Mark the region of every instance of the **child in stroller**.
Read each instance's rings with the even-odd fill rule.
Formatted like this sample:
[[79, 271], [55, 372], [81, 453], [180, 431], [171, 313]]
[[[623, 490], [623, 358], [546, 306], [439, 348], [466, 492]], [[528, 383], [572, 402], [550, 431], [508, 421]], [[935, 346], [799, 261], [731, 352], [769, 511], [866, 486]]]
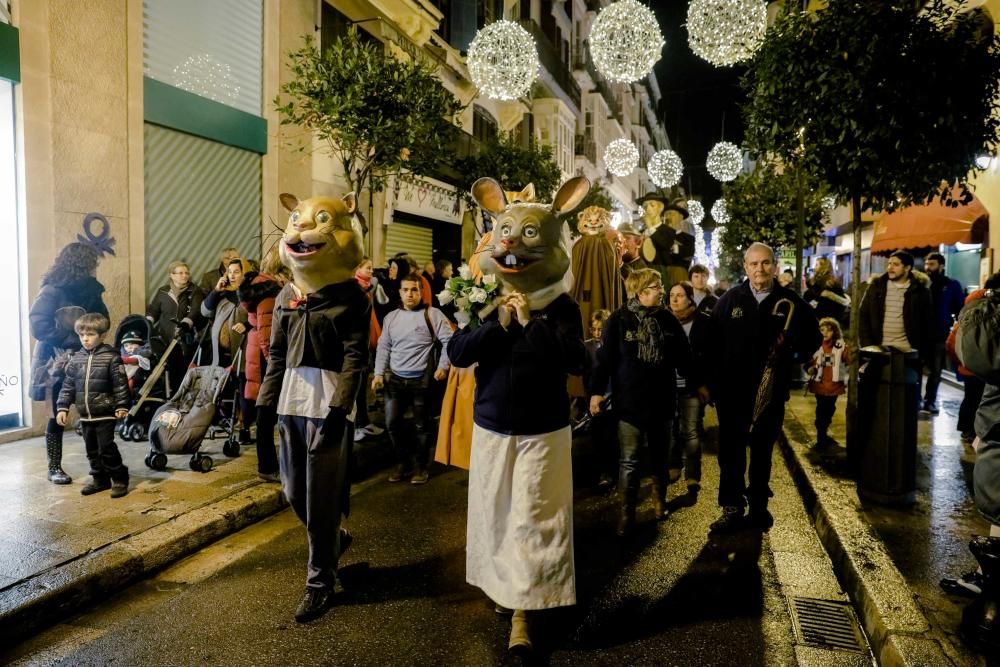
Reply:
[[116, 329], [114, 346], [119, 348], [135, 403], [128, 415], [117, 426], [118, 433], [123, 440], [141, 441], [146, 438], [153, 413], [167, 398], [162, 369], [166, 346], [149, 321], [143, 315], [133, 314], [125, 317]]

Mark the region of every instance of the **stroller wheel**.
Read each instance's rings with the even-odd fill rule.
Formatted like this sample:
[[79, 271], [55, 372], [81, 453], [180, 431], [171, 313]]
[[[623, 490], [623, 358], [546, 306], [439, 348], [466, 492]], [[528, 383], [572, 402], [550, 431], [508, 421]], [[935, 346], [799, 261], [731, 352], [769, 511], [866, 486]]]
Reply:
[[148, 454], [143, 458], [144, 463], [147, 467], [152, 468], [151, 455], [152, 454]]
[[134, 441], [139, 442], [145, 440], [146, 436], [146, 428], [140, 423], [133, 423], [128, 429], [128, 438]]
[[212, 458], [208, 456], [203, 456], [195, 455], [189, 462], [189, 466], [192, 471], [207, 473], [212, 469], [214, 462]]
[[225, 456], [232, 458], [240, 456], [240, 446], [239, 442], [229, 439], [224, 443], [223, 448], [223, 452]]
[[167, 462], [167, 455], [160, 453], [152, 453], [150, 457], [151, 468], [155, 470], [161, 471], [165, 470]]

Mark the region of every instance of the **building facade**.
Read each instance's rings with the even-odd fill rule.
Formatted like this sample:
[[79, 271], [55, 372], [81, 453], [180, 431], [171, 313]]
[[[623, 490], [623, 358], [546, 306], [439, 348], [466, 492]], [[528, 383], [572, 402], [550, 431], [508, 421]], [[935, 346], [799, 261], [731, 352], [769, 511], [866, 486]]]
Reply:
[[[188, 262], [195, 277], [216, 267], [220, 249], [235, 245], [245, 256], [259, 259], [276, 240], [287, 219], [278, 194], [342, 196], [349, 188], [335, 161], [301, 128], [282, 126], [274, 103], [282, 84], [292, 80], [286, 57], [309, 36], [323, 44], [354, 24], [399, 58], [424, 58], [434, 63], [442, 84], [467, 106], [453, 150], [455, 159], [474, 153], [497, 131], [550, 145], [563, 178], [582, 173], [605, 187], [624, 217], [632, 212], [635, 198], [654, 188], [643, 169], [653, 152], [669, 145], [656, 113], [660, 93], [652, 79], [629, 86], [610, 85], [597, 74], [587, 55], [587, 36], [600, 2], [536, 0], [99, 0], [0, 0], [0, 270], [4, 284], [0, 305], [8, 316], [0, 346], [0, 443], [38, 432], [44, 423], [45, 407], [28, 401], [25, 388], [31, 345], [26, 316], [44, 273], [64, 244], [84, 238], [106, 249], [98, 271], [114, 326], [128, 313], [143, 313], [148, 296], [167, 281], [166, 266], [175, 259]], [[362, 203], [371, 213], [368, 251], [378, 265], [397, 251], [408, 250], [420, 260], [467, 257], [476, 240], [474, 217], [457, 193], [455, 174], [444, 173], [400, 179]], [[535, 37], [543, 67], [529, 97], [511, 103], [480, 98], [466, 68], [465, 52], [479, 27], [502, 17], [517, 21]], [[639, 168], [627, 178], [611, 177], [601, 159], [607, 143], [621, 136], [635, 141], [643, 158]]]

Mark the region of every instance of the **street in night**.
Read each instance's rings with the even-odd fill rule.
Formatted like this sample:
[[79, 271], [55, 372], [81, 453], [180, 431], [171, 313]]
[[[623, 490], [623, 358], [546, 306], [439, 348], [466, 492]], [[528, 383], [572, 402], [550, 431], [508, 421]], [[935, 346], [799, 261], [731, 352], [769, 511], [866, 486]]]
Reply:
[[0, 646], [0, 665], [542, 665], [1000, 667], [1000, 262], [1000, 225], [989, 223], [1000, 198], [1000, 0], [776, 0], [0, 0]]

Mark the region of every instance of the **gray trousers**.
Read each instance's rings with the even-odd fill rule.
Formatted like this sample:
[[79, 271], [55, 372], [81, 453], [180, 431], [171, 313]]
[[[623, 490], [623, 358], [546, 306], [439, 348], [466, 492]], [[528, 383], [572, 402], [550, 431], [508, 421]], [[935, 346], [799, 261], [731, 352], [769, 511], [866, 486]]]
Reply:
[[306, 527], [309, 547], [306, 586], [310, 588], [331, 588], [335, 586], [340, 548], [340, 531], [341, 517], [349, 514], [349, 476], [353, 439], [353, 427], [348, 423], [339, 442], [329, 442], [323, 432], [324, 419], [282, 415], [278, 419], [280, 442], [280, 473], [285, 496], [293, 510]]

